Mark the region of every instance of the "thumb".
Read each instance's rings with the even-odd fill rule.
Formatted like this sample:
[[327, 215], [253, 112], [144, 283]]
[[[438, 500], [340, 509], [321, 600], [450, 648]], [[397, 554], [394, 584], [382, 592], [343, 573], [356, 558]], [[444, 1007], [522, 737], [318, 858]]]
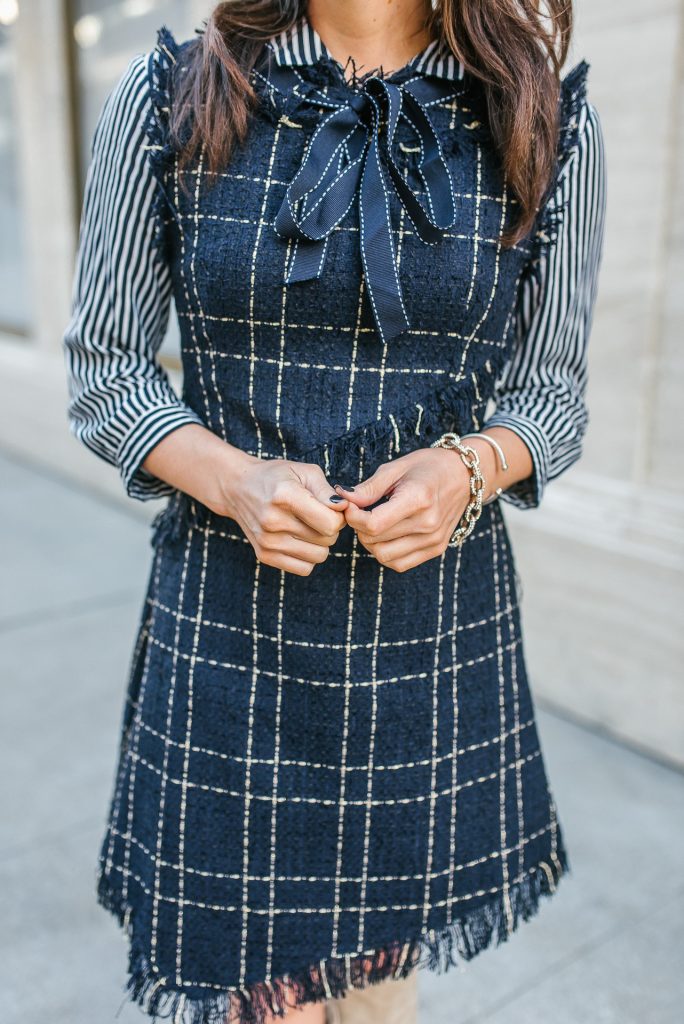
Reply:
[[335, 484], [335, 488], [340, 494], [359, 507], [364, 508], [375, 503], [391, 490], [401, 474], [391, 463], [383, 463], [373, 474], [360, 483], [354, 485], [353, 489], [346, 489], [340, 484]]
[[327, 479], [322, 469], [316, 464], [308, 464], [300, 468], [304, 486], [312, 495], [329, 508], [341, 512], [348, 506], [348, 500], [340, 500], [341, 496], [336, 493]]

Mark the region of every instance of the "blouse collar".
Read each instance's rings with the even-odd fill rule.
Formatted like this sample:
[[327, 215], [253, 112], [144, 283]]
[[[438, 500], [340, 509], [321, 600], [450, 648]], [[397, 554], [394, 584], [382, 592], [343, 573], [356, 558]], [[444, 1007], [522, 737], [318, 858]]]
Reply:
[[[272, 37], [268, 44], [272, 50], [277, 64], [288, 66], [300, 66], [314, 63], [321, 59], [331, 60], [342, 69], [342, 65], [334, 58], [317, 32], [304, 15], [288, 29]], [[464, 67], [442, 40], [433, 40], [406, 64], [405, 68], [413, 68], [420, 73], [447, 79], [463, 79]]]

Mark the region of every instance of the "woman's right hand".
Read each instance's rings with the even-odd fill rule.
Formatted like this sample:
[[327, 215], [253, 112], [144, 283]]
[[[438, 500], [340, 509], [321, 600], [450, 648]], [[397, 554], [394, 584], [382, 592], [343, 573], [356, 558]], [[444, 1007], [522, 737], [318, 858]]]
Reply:
[[223, 440], [207, 428], [198, 424], [185, 424], [172, 431], [152, 448], [141, 465], [144, 469], [194, 497], [216, 513], [233, 518], [242, 527], [260, 562], [303, 576], [310, 575], [315, 565], [325, 560], [340, 531], [346, 524], [344, 513], [350, 502], [336, 494], [318, 464], [279, 459], [264, 459], [253, 456]]
[[215, 510], [236, 520], [247, 536], [260, 562], [303, 576], [310, 575], [315, 565], [325, 561], [346, 521], [342, 509], [348, 507], [348, 500], [337, 501], [338, 496], [332, 489], [321, 468], [317, 464], [278, 459], [262, 459], [247, 455], [237, 472], [223, 478], [223, 499]]

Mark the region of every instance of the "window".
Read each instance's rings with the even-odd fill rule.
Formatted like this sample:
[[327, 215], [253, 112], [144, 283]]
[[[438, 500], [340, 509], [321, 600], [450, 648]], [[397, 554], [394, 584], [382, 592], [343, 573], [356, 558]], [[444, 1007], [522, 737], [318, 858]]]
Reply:
[[72, 0], [73, 33], [77, 58], [76, 74], [78, 98], [81, 175], [83, 180], [88, 161], [90, 144], [99, 112], [109, 91], [122, 73], [131, 57], [154, 46], [157, 28], [166, 23], [179, 40], [191, 37], [213, 6], [209, 0], [205, 3], [193, 3], [188, 0]]

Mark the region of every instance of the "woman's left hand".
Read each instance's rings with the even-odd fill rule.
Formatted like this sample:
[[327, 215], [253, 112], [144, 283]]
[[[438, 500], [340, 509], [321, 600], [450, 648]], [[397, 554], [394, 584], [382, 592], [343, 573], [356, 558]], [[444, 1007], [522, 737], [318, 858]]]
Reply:
[[[451, 535], [470, 499], [470, 473], [456, 451], [440, 447], [419, 449], [380, 465], [373, 474], [350, 491], [336, 483], [335, 489], [351, 503], [344, 512], [347, 523], [356, 531], [361, 544], [375, 556], [380, 563], [398, 572], [403, 572], [443, 553], [446, 549]], [[379, 501], [385, 495], [389, 499], [369, 511], [366, 507]]]

